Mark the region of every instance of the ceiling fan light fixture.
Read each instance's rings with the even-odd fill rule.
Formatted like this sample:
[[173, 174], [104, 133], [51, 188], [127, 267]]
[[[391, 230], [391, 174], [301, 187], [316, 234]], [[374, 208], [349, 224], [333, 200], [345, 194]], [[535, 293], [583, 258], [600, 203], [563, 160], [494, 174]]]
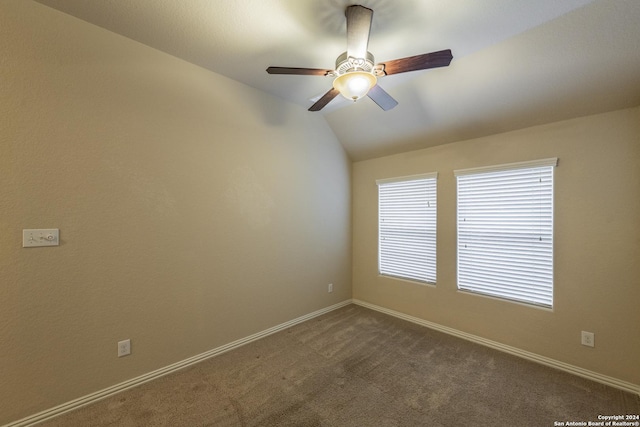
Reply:
[[355, 101], [367, 95], [367, 94], [372, 87], [376, 85], [377, 79], [371, 72], [361, 71], [350, 71], [337, 77], [333, 83], [333, 87], [340, 92], [341, 95], [350, 100]]
[[453, 58], [450, 49], [387, 61], [376, 65], [373, 55], [367, 50], [373, 14], [373, 10], [360, 5], [350, 5], [345, 9], [347, 41], [347, 50], [337, 57], [335, 69], [331, 70], [314, 68], [268, 67], [266, 71], [270, 74], [313, 75], [334, 77], [333, 87], [323, 95], [314, 100], [308, 111], [319, 111], [335, 98], [339, 93], [346, 98], [355, 101], [366, 95], [385, 111], [393, 108], [399, 103], [381, 87], [377, 83], [377, 78], [390, 75], [432, 68], [448, 66]]

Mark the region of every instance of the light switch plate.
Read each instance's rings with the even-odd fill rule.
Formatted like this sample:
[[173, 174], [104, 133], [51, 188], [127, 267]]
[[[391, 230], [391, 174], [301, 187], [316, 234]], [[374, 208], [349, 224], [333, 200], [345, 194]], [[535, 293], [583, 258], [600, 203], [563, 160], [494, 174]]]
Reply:
[[59, 246], [59, 229], [23, 229], [23, 247]]

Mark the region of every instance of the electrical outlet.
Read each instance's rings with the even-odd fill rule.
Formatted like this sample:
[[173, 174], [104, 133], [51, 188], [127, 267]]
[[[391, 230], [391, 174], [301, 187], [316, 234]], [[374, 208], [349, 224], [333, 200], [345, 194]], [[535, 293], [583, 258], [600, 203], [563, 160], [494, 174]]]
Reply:
[[332, 293], [333, 291], [333, 284], [331, 283], [329, 284], [328, 285], [328, 293]]
[[118, 342], [118, 357], [121, 357], [126, 356], [131, 354], [131, 344], [130, 339], [129, 339]]
[[581, 334], [581, 344], [585, 346], [594, 347], [594, 334], [595, 333], [591, 332], [582, 331]]

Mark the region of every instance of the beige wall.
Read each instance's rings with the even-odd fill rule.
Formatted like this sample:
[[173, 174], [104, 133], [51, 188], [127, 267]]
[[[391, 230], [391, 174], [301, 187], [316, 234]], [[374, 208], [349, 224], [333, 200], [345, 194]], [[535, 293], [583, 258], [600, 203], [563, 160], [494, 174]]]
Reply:
[[[350, 162], [323, 119], [296, 106], [32, 2], [3, 0], [0, 8], [0, 422], [4, 424], [214, 348], [348, 298], [353, 297], [640, 385], [640, 309], [640, 112], [638, 108], [548, 125], [354, 164], [350, 186]], [[559, 156], [556, 172], [555, 308], [551, 311], [456, 292], [455, 278], [455, 182], [452, 170]], [[436, 288], [377, 276], [377, 192], [375, 179], [438, 171], [438, 283]], [[22, 228], [61, 228], [61, 247], [21, 249]], [[117, 340], [132, 338], [133, 355], [115, 358]], [[579, 345], [580, 329], [596, 332], [596, 348]], [[325, 292], [328, 282], [334, 283], [334, 294]]]
[[[350, 161], [322, 117], [243, 85], [35, 3], [19, 0], [2, 0], [0, 9], [0, 425], [135, 377], [347, 299], [351, 298]], [[23, 228], [60, 228], [61, 246], [53, 248], [21, 248], [21, 233]], [[132, 340], [133, 355], [117, 359], [116, 342], [128, 338]], [[334, 293], [327, 293], [327, 283], [334, 283]]]
[[[352, 176], [353, 206], [353, 297], [361, 300], [636, 384], [640, 384], [640, 238], [640, 108], [636, 108], [578, 119], [366, 161], [354, 163]], [[545, 158], [558, 157], [560, 162], [555, 170], [555, 262], [554, 307], [552, 311], [460, 292], [456, 288], [456, 188], [453, 170]], [[437, 287], [377, 276], [377, 194], [376, 179], [402, 176], [438, 171]], [[595, 332], [595, 348], [580, 346], [580, 330]]]

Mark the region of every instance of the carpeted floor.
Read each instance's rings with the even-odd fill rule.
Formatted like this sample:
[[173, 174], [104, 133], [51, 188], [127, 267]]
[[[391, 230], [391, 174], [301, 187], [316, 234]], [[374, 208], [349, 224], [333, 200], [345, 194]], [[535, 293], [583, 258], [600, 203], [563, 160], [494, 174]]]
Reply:
[[640, 414], [640, 397], [528, 361], [355, 305], [350, 305], [180, 371], [39, 425], [48, 427], [93, 426], [434, 426], [552, 426], [569, 421], [598, 421], [598, 415]]

